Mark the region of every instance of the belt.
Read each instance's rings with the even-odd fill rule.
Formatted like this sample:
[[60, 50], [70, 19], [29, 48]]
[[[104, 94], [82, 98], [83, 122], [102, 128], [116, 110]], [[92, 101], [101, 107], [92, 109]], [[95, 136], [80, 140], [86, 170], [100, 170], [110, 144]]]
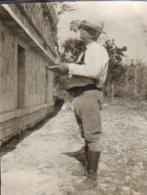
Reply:
[[73, 95], [71, 96], [76, 97], [80, 95], [84, 92], [90, 90], [97, 90], [102, 91], [102, 88], [95, 87], [97, 86], [93, 84], [89, 84], [85, 86], [74, 87], [66, 90], [71, 94], [69, 95]]

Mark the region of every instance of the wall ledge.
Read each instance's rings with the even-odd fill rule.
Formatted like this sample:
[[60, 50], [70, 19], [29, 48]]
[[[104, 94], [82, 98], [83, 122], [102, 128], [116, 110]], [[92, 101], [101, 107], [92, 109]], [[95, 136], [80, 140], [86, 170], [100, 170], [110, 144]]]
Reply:
[[28, 114], [41, 110], [46, 108], [50, 108], [53, 107], [53, 103], [46, 103], [48, 104], [43, 104], [35, 106], [25, 108], [21, 109], [17, 109], [3, 113], [0, 114], [0, 123], [4, 122], [5, 121], [20, 117], [25, 115]]

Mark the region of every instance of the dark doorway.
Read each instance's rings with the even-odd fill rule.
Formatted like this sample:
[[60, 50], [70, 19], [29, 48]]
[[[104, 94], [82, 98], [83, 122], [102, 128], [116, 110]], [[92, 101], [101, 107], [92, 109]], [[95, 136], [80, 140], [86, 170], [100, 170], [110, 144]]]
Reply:
[[19, 108], [23, 108], [25, 105], [25, 49], [19, 45], [18, 46], [18, 57], [17, 72], [17, 107]]

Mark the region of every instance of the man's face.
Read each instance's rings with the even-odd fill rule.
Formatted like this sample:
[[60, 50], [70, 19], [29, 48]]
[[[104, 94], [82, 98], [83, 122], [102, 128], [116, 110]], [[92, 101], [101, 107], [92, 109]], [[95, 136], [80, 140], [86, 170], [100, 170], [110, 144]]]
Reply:
[[82, 29], [80, 31], [80, 36], [81, 40], [85, 41], [84, 42], [90, 39], [92, 37], [90, 35], [86, 30]]

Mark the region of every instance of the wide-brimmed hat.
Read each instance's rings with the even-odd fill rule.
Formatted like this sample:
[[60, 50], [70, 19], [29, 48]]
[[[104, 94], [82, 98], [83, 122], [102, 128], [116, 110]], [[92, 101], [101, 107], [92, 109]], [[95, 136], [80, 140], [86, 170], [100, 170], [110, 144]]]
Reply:
[[105, 33], [103, 30], [104, 26], [104, 22], [102, 21], [98, 21], [96, 24], [90, 21], [91, 22], [84, 20], [80, 22], [79, 29], [84, 28], [82, 27], [87, 27], [87, 30], [89, 28], [101, 33], [102, 33], [106, 34]]

